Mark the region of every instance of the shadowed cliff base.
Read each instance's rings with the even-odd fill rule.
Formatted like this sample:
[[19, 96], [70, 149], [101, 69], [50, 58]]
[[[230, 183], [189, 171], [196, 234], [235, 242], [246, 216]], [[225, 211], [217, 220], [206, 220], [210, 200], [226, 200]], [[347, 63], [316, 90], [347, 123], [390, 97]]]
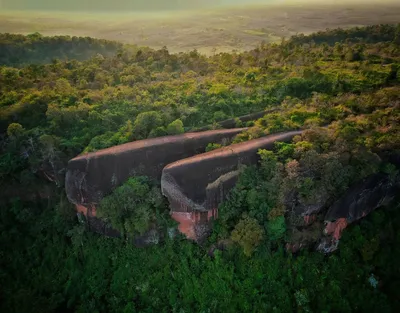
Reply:
[[130, 177], [144, 175], [156, 180], [161, 178], [161, 188], [163, 193], [169, 199], [172, 218], [180, 223], [179, 230], [189, 238], [199, 241], [205, 238], [210, 229], [209, 221], [218, 217], [217, 208], [235, 184], [240, 171], [240, 166], [245, 165], [257, 164], [258, 159], [257, 150], [264, 148], [271, 149], [276, 141], [289, 141], [296, 135], [301, 134], [301, 131], [293, 131], [281, 134], [277, 134], [203, 153], [207, 144], [213, 142], [228, 143], [233, 137], [247, 128], [228, 130], [217, 130], [163, 137], [138, 141], [79, 156], [69, 161], [66, 179], [66, 191], [69, 200], [76, 205], [78, 213], [86, 216], [90, 230], [109, 236], [118, 236], [118, 232], [112, 229], [108, 223], [96, 217], [96, 206], [100, 203], [101, 199]]

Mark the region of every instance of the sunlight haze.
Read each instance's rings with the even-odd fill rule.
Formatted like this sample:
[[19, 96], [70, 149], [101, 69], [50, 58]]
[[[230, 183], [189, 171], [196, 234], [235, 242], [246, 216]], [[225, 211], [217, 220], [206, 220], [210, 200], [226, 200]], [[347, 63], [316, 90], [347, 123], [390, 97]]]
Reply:
[[283, 36], [287, 38], [298, 33], [308, 34], [315, 31], [338, 27], [348, 27], [386, 23], [397, 23], [400, 19], [400, 4], [393, 1], [344, 1], [340, 0], [322, 1], [292, 0], [288, 1], [270, 0], [249, 1], [241, 0], [209, 0], [197, 1], [177, 0], [173, 1], [155, 0], [140, 0], [136, 1], [120, 0], [113, 1], [105, 0], [96, 1], [82, 0], [61, 1], [33, 0], [2, 0], [3, 8], [0, 12], [0, 32], [28, 34], [37, 31], [45, 35], [57, 35], [90, 36], [156, 48], [166, 46], [172, 52], [186, 51], [195, 49], [208, 55], [217, 52], [244, 51], [255, 47], [261, 42], [279, 42]]

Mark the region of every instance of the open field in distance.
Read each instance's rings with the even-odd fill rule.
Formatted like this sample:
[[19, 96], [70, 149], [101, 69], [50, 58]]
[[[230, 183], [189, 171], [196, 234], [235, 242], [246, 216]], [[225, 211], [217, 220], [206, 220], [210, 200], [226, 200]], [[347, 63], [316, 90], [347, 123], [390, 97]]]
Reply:
[[328, 28], [349, 27], [385, 23], [400, 23], [400, 1], [388, 3], [383, 2], [351, 4], [320, 4], [313, 2], [306, 4], [299, 3], [233, 7], [229, 8], [214, 8], [209, 10], [138, 13], [93, 13], [59, 12], [15, 11], [0, 11], [0, 32], [4, 32], [28, 34], [36, 31], [46, 35], [64, 35], [87, 36], [102, 38], [157, 48], [167, 46], [170, 51], [175, 52], [196, 49], [203, 53], [228, 52], [235, 50], [243, 51], [253, 48], [262, 41], [271, 42], [279, 42], [282, 37], [288, 37], [297, 33], [309, 33]]

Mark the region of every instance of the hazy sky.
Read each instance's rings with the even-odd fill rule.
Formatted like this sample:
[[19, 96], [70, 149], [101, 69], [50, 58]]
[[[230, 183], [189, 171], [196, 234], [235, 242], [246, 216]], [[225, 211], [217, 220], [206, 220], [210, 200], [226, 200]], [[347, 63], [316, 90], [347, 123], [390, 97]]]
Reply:
[[142, 11], [150, 11], [207, 8], [228, 5], [249, 5], [253, 4], [288, 3], [299, 2], [305, 4], [315, 3], [322, 4], [348, 4], [353, 3], [364, 4], [370, 2], [378, 3], [389, 2], [398, 3], [400, 0], [0, 0], [0, 9], [7, 10], [30, 10], [77, 11]]
[[269, 3], [280, 0], [0, 0], [0, 7], [3, 9], [14, 9], [23, 10], [27, 9], [32, 10], [80, 10], [84, 11], [113, 10], [156, 10], [179, 9], [186, 9], [201, 8], [213, 6], [224, 5], [246, 4], [253, 3]]

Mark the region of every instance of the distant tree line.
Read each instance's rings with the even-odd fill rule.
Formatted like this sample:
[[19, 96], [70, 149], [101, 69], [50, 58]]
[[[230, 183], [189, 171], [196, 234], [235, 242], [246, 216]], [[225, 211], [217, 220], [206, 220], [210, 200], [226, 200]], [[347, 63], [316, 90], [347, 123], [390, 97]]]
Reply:
[[0, 64], [11, 66], [19, 66], [33, 64], [43, 64], [50, 63], [55, 60], [86, 60], [98, 54], [105, 56], [110, 56], [116, 54], [118, 50], [122, 47], [122, 44], [111, 41], [99, 39], [95, 39], [88, 37], [79, 37], [61, 36], [47, 37], [43, 36], [39, 33], [34, 33], [26, 36], [22, 35], [4, 33], [6, 34], [0, 34]]

